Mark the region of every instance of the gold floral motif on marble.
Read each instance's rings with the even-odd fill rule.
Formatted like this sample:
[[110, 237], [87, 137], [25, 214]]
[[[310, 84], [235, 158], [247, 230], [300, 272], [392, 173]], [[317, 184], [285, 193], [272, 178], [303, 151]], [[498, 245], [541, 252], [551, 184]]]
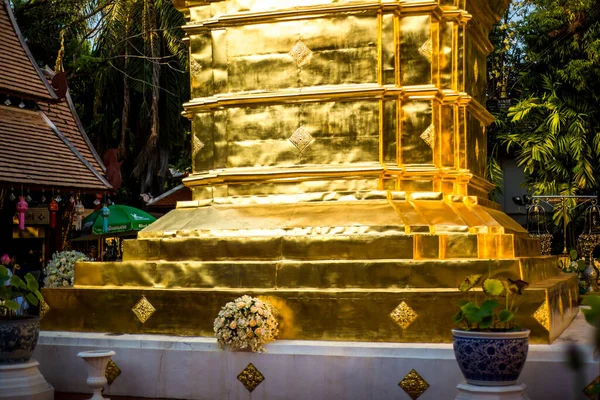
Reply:
[[156, 310], [154, 306], [143, 296], [138, 302], [132, 309], [132, 310], [141, 322], [144, 323], [149, 319]]
[[389, 316], [405, 331], [414, 321], [418, 316], [414, 310], [404, 301], [397, 306], [392, 312]]
[[289, 140], [301, 153], [311, 144], [314, 139], [303, 127], [299, 127], [294, 133], [289, 139]]
[[112, 359], [109, 359], [106, 370], [105, 375], [108, 385], [111, 385], [115, 380], [121, 373], [122, 371]]
[[584, 388], [583, 392], [586, 397], [591, 400], [596, 400], [597, 398], [597, 394], [594, 394], [595, 390], [594, 390], [597, 385], [600, 385], [600, 376], [598, 376], [592, 381]]
[[289, 53], [289, 54], [294, 60], [299, 67], [309, 64], [312, 58], [313, 53], [300, 39], [292, 48]]
[[404, 378], [398, 385], [405, 391], [412, 400], [416, 400], [428, 389], [430, 385], [420, 376], [416, 370], [412, 369]]
[[265, 379], [261, 372], [251, 363], [236, 377], [245, 387], [250, 393]]
[[427, 145], [433, 149], [435, 142], [435, 134], [434, 125], [430, 124], [428, 128], [420, 135], [420, 138], [427, 143]]
[[549, 307], [548, 302], [546, 299], [542, 304], [536, 311], [533, 315], [534, 318], [548, 331], [550, 331], [550, 311]]
[[39, 305], [40, 311], [40, 320], [42, 320], [46, 314], [50, 311], [51, 308], [50, 307], [46, 302], [42, 300]]
[[426, 58], [431, 64], [433, 56], [432, 40], [428, 39], [418, 50], [420, 54]]

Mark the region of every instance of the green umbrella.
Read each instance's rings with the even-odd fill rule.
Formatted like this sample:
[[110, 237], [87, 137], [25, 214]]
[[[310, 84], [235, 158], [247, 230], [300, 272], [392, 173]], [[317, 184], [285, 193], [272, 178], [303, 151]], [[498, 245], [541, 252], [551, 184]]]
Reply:
[[[108, 233], [117, 233], [135, 230], [141, 230], [156, 220], [156, 218], [142, 210], [136, 208], [123, 205], [113, 205], [107, 206], [111, 213], [108, 217]], [[103, 231], [103, 218], [100, 210], [96, 210], [82, 221], [83, 231], [89, 231], [91, 226], [91, 232], [95, 235], [101, 235], [107, 233]]]

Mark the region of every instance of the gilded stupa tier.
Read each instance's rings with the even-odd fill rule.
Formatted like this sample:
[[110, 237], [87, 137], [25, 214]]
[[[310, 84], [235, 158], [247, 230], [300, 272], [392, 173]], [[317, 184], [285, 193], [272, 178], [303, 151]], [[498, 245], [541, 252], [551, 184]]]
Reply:
[[123, 263], [78, 263], [74, 288], [44, 291], [50, 308], [43, 321], [43, 329], [212, 335], [212, 323], [221, 306], [242, 294], [267, 297], [281, 312], [281, 339], [429, 342], [449, 341], [459, 284], [466, 275], [476, 273], [527, 280], [531, 285], [519, 301], [520, 324], [532, 330], [532, 342], [549, 343], [565, 329], [578, 311], [577, 277], [559, 274], [555, 258], [541, 256], [539, 242], [486, 198], [491, 186], [485, 177], [487, 155], [486, 126], [494, 119], [484, 107], [486, 57], [492, 48], [486, 36], [506, 5], [506, 1], [471, 0], [179, 0], [174, 2], [190, 20], [184, 28], [189, 36], [192, 100], [183, 106], [192, 123], [192, 174], [184, 180], [194, 197], [138, 234], [138, 239], [125, 242]]

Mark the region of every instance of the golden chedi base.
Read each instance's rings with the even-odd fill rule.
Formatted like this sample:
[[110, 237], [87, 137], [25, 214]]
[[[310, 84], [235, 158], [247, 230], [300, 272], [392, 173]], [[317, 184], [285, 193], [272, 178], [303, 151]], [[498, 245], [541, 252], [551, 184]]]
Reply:
[[451, 342], [452, 317], [458, 309], [455, 303], [465, 295], [456, 289], [467, 274], [527, 280], [531, 285], [515, 302], [519, 309], [517, 323], [531, 330], [531, 343], [551, 343], [569, 324], [578, 311], [578, 289], [576, 276], [559, 273], [555, 257], [539, 256], [539, 241], [531, 239], [519, 225], [498, 210], [480, 205], [476, 198], [428, 193], [371, 193], [370, 200], [309, 202], [288, 204], [220, 205], [185, 207], [173, 211], [139, 234], [138, 240], [126, 241], [124, 262], [115, 263], [81, 263], [76, 266], [75, 288], [44, 289], [48, 309], [42, 321], [43, 329], [54, 330], [213, 336], [213, 320], [223, 305], [244, 294], [268, 298], [281, 313], [280, 339], [413, 342]]

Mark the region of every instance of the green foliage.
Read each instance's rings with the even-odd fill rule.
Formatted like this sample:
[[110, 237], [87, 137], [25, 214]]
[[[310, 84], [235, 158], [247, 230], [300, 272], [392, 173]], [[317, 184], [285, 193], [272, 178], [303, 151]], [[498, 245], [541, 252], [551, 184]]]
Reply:
[[[515, 4], [528, 10], [516, 18], [507, 15], [503, 23], [510, 22], [514, 40], [510, 45], [514, 50], [515, 57], [503, 57], [501, 66], [508, 71], [509, 77], [502, 76], [501, 86], [508, 97], [513, 99], [513, 106], [505, 113], [499, 114], [500, 122], [496, 125], [498, 140], [517, 161], [527, 174], [527, 186], [533, 194], [558, 194], [567, 195], [590, 194], [600, 189], [600, 163], [596, 162], [600, 155], [600, 110], [597, 105], [600, 101], [600, 8], [593, 0], [569, 1], [543, 0], [529, 0]], [[553, 219], [556, 226], [567, 224], [576, 217], [574, 200], [570, 200], [567, 221], [563, 221], [562, 207], [556, 207]], [[491, 88], [487, 89], [491, 95], [498, 94]], [[503, 31], [502, 22], [496, 30]], [[493, 67], [491, 81], [495, 81]], [[503, 44], [495, 40], [496, 47]]]
[[[25, 276], [25, 281], [15, 275], [10, 276], [9, 271], [4, 265], [0, 265], [0, 319], [10, 319], [14, 318], [27, 302], [31, 305], [36, 306], [44, 299], [39, 289], [38, 281], [28, 272]], [[22, 306], [15, 300], [22, 298]]]
[[[453, 316], [452, 322], [467, 330], [490, 331], [506, 331], [521, 330], [514, 321], [516, 311], [513, 298], [509, 305], [509, 297], [522, 294], [522, 290], [526, 288], [528, 284], [521, 280], [503, 280], [492, 278], [488, 278], [483, 281], [482, 286], [483, 291], [486, 295], [486, 299], [479, 305], [476, 300], [467, 299], [463, 299], [458, 302], [459, 310], [457, 314]], [[481, 275], [469, 275], [459, 286], [459, 290], [468, 294], [481, 281]], [[505, 296], [504, 304], [500, 304], [498, 300], [500, 296]]]

